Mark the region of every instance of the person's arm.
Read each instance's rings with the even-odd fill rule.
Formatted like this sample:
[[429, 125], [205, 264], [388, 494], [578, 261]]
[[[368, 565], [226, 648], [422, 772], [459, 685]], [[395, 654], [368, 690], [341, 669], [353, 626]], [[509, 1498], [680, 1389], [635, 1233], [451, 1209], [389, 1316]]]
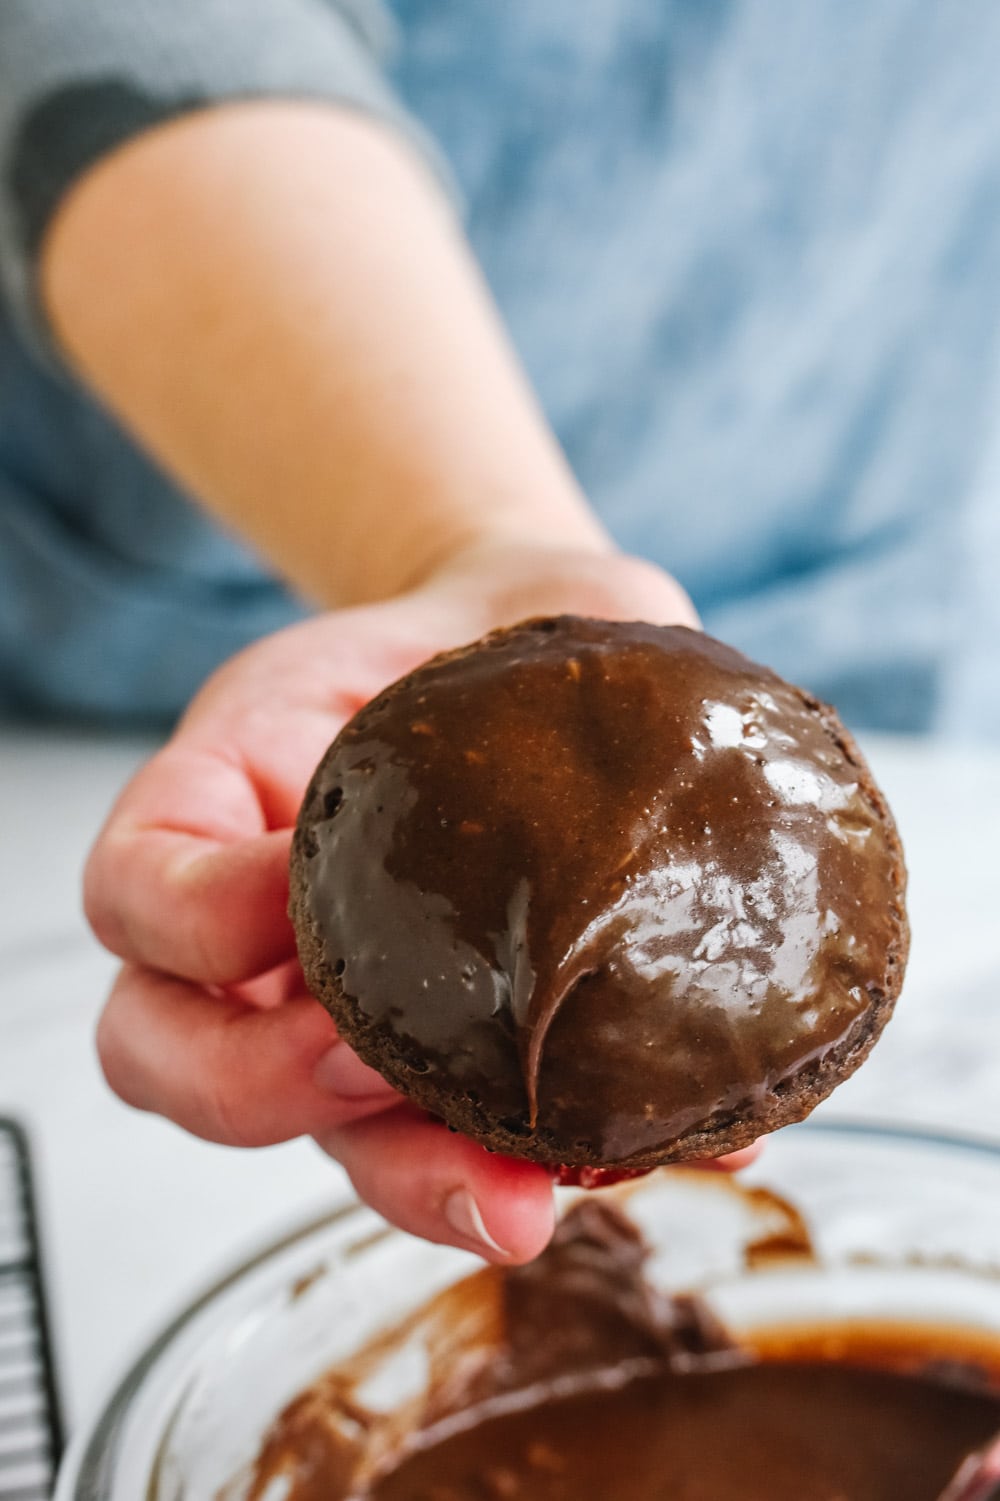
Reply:
[[221, 519], [254, 541], [299, 588], [335, 609], [258, 644], [224, 667], [197, 697], [171, 741], [125, 790], [90, 858], [86, 909], [100, 938], [126, 962], [99, 1029], [100, 1054], [109, 1080], [124, 1098], [212, 1139], [250, 1146], [310, 1133], [346, 1166], [361, 1196], [407, 1230], [517, 1261], [538, 1252], [552, 1228], [550, 1180], [539, 1166], [499, 1158], [412, 1111], [338, 1039], [329, 1017], [304, 993], [286, 910], [289, 833], [311, 769], [348, 715], [382, 686], [436, 651], [528, 614], [555, 611], [694, 621], [684, 592], [655, 567], [617, 554], [586, 505], [523, 377], [448, 207], [422, 163], [384, 129], [340, 110], [268, 103], [201, 112], [145, 133], [92, 168], [65, 199], [43, 242], [40, 286], [53, 333], [69, 362], [145, 445]]
[[427, 576], [439, 561], [477, 540], [504, 540], [605, 550], [608, 540], [587, 506], [519, 368], [448, 202], [422, 161], [388, 129], [347, 111], [322, 106], [257, 102], [196, 113], [140, 136], [90, 170], [64, 201], [46, 238], [41, 265], [41, 296], [57, 339], [70, 361], [140, 441], [210, 510], [253, 542], [306, 595], [327, 606], [386, 598]]

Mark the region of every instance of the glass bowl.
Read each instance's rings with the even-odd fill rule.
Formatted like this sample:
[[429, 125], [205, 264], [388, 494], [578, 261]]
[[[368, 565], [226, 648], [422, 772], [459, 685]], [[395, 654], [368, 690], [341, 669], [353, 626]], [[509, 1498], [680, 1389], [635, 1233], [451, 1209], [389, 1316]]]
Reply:
[[[738, 1338], [787, 1327], [865, 1323], [944, 1326], [963, 1338], [1000, 1342], [1000, 1148], [987, 1143], [851, 1123], [823, 1121], [789, 1129], [771, 1138], [761, 1159], [734, 1184], [720, 1174], [674, 1168], [611, 1190], [651, 1244], [650, 1278], [671, 1291], [699, 1291]], [[365, 1207], [352, 1205], [292, 1234], [234, 1272], [181, 1315], [126, 1375], [91, 1432], [78, 1435], [62, 1466], [55, 1501], [240, 1501], [264, 1432], [288, 1401], [324, 1372], [481, 1264], [467, 1253], [423, 1243], [392, 1229]], [[419, 1367], [395, 1374], [411, 1390], [422, 1376]], [[813, 1252], [803, 1254], [803, 1223]]]

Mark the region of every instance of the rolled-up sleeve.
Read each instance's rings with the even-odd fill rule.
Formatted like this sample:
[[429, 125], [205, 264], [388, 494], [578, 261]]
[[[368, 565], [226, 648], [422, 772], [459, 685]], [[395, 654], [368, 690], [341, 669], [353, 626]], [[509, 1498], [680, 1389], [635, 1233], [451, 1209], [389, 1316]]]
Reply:
[[119, 0], [0, 0], [0, 292], [14, 319], [37, 349], [51, 349], [36, 292], [35, 265], [46, 229], [66, 189], [89, 165], [139, 132], [191, 110], [226, 101], [267, 97], [323, 100], [358, 109], [405, 133], [446, 183], [448, 175], [434, 147], [393, 94], [380, 71], [384, 53], [392, 41], [391, 21], [378, 0]]

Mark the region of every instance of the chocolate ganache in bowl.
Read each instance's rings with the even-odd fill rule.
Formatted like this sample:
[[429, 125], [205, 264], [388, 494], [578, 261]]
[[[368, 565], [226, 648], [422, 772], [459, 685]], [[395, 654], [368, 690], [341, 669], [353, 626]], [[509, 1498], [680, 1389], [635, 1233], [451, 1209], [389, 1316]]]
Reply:
[[525, 1269], [485, 1268], [470, 1254], [406, 1237], [359, 1204], [285, 1238], [193, 1305], [144, 1352], [96, 1422], [78, 1431], [59, 1477], [58, 1501], [359, 1501], [570, 1500], [574, 1476], [589, 1501], [785, 1501], [993, 1501], [1000, 1408], [1000, 1155], [980, 1143], [814, 1121], [778, 1135], [740, 1179], [689, 1168], [668, 1170], [595, 1196], [561, 1190], [564, 1224], [551, 1256]]

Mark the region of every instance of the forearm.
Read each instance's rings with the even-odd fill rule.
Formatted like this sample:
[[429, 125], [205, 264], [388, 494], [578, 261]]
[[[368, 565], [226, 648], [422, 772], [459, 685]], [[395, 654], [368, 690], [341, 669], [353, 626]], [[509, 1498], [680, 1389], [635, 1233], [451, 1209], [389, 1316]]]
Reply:
[[42, 296], [58, 340], [84, 378], [142, 443], [211, 511], [258, 546], [283, 574], [319, 603], [342, 604], [387, 597], [423, 577], [438, 561], [464, 546], [488, 538], [599, 548], [605, 544], [526, 383], [449, 208], [416, 157], [386, 129], [348, 111], [313, 105], [256, 103], [200, 112], [143, 135], [90, 170], [66, 198], [47, 235], [41, 269]]

